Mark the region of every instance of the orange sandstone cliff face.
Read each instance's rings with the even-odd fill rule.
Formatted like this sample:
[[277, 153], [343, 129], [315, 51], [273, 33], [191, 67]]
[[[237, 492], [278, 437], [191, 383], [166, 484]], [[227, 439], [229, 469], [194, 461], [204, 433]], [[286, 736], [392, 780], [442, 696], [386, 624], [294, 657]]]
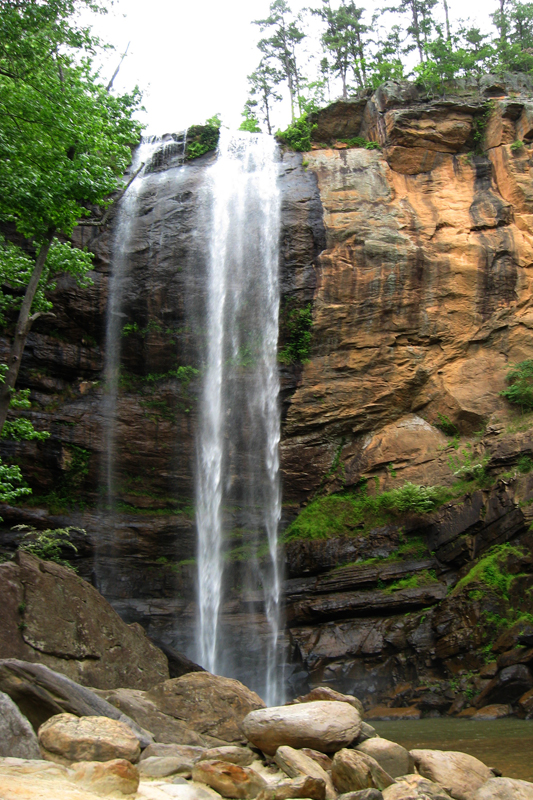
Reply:
[[[351, 486], [363, 476], [378, 475], [382, 487], [407, 480], [423, 483], [449, 483], [453, 475], [443, 452], [449, 439], [434, 425], [445, 415], [465, 437], [505, 419], [510, 406], [500, 395], [509, 365], [533, 357], [533, 215], [532, 147], [526, 143], [533, 130], [522, 121], [530, 113], [527, 101], [496, 100], [484, 133], [485, 150], [481, 156], [464, 150], [472, 144], [472, 128], [485, 112], [481, 103], [427, 103], [379, 112], [371, 99], [367, 104], [360, 131], [382, 144], [382, 151], [346, 148], [342, 143], [306, 154], [307, 169], [316, 175], [324, 213], [327, 243], [318, 260], [313, 313], [313, 346], [286, 418], [282, 448], [286, 484], [293, 500], [300, 501], [320, 487], [335, 458], [342, 467], [342, 482]], [[340, 484], [340, 468], [329, 478], [333, 489]], [[521, 132], [525, 145], [511, 146]], [[391, 481], [389, 463], [398, 476]]]

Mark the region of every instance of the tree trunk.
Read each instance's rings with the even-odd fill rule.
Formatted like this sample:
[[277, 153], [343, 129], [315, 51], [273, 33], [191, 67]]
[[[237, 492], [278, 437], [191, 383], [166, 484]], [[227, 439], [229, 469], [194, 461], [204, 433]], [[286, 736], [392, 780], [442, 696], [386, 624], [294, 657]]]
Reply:
[[30, 316], [31, 308], [55, 232], [55, 228], [48, 231], [45, 241], [40, 248], [32, 274], [26, 290], [17, 321], [14, 337], [8, 361], [8, 370], [4, 379], [4, 383], [0, 385], [0, 433], [6, 420], [12, 393], [18, 376], [22, 356], [27, 336], [30, 330], [33, 321]]
[[449, 12], [447, 0], [443, 0], [443, 2], [445, 13], [447, 40], [449, 42], [451, 42], [451, 34], [449, 18]]

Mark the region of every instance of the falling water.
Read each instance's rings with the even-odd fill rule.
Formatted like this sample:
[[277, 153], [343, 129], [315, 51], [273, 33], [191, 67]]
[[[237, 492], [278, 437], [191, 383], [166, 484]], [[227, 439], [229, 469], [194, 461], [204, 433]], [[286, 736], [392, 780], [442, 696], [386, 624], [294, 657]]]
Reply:
[[239, 646], [230, 640], [221, 620], [224, 600], [237, 591], [249, 613], [262, 607], [268, 622], [266, 634], [251, 642], [246, 657], [254, 659], [255, 687], [269, 704], [282, 701], [282, 678], [279, 667], [280, 577], [277, 550], [277, 529], [280, 516], [278, 376], [276, 358], [278, 331], [279, 298], [278, 275], [280, 210], [277, 146], [271, 137], [247, 133], [233, 134], [222, 130], [217, 161], [208, 170], [206, 187], [212, 215], [209, 246], [207, 287], [206, 360], [198, 436], [197, 501], [199, 609], [199, 660], [210, 672], [239, 675]]
[[107, 508], [112, 511], [115, 503], [116, 423], [122, 336], [123, 325], [127, 318], [122, 307], [126, 284], [130, 276], [132, 254], [136, 249], [135, 235], [139, 226], [137, 215], [140, 196], [145, 182], [149, 176], [171, 160], [175, 166], [181, 166], [185, 161], [187, 138], [187, 130], [180, 134], [169, 136], [164, 139], [154, 136], [143, 139], [135, 152], [130, 170], [130, 183], [119, 203], [113, 246], [112, 270], [110, 279], [106, 329], [106, 356], [105, 371], [106, 391], [104, 412], [106, 429], [105, 467]]

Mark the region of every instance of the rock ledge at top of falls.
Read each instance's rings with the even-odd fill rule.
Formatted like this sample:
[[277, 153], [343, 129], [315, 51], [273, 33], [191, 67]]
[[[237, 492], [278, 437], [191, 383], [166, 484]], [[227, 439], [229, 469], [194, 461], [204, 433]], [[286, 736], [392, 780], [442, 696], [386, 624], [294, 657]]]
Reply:
[[273, 755], [279, 746], [286, 745], [297, 749], [310, 748], [326, 753], [333, 753], [351, 744], [358, 735], [361, 728], [361, 718], [357, 710], [348, 703], [333, 701], [315, 701], [289, 706], [265, 708], [249, 713], [243, 722], [243, 729], [248, 740], [268, 755]]
[[41, 560], [27, 553], [18, 551], [14, 560], [0, 565], [0, 605], [2, 612], [0, 623], [0, 651], [2, 657], [41, 663], [83, 685], [101, 688], [116, 688], [121, 687], [148, 689], [169, 677], [167, 657], [148, 638], [140, 625], [125, 623], [102, 595], [89, 583], [78, 576], [73, 570], [55, 563]]

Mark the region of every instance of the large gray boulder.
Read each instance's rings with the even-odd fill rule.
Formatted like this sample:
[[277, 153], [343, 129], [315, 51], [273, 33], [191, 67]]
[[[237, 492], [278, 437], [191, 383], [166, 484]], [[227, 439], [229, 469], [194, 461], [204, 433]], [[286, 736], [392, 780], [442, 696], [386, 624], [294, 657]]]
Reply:
[[41, 759], [37, 737], [27, 718], [23, 716], [15, 703], [4, 693], [0, 691], [0, 757], [11, 757], [27, 759]]
[[264, 708], [264, 702], [257, 694], [236, 680], [214, 675], [207, 672], [194, 672], [161, 683], [146, 693], [145, 697], [155, 705], [158, 710], [185, 723], [188, 727], [204, 737], [212, 737], [212, 745], [244, 741], [242, 722], [251, 710]]
[[414, 749], [410, 754], [420, 775], [438, 784], [456, 800], [472, 800], [477, 790], [493, 776], [492, 771], [478, 759], [470, 755], [460, 752], [423, 749]]
[[143, 748], [147, 746], [153, 741], [153, 737], [127, 716], [86, 687], [79, 685], [64, 675], [56, 672], [42, 664], [30, 663], [13, 659], [2, 659], [0, 663], [0, 691], [5, 692], [15, 703], [36, 730], [49, 718], [64, 713], [74, 714], [79, 717], [86, 716], [101, 716], [120, 721], [129, 726], [140, 741]]
[[396, 743], [380, 737], [370, 738], [357, 746], [356, 750], [374, 758], [389, 775], [394, 778], [405, 775], [413, 771], [413, 763], [408, 751], [403, 747]]
[[243, 722], [243, 729], [248, 740], [268, 755], [273, 755], [279, 746], [286, 745], [299, 749], [310, 748], [326, 753], [335, 752], [347, 746], [358, 736], [361, 726], [361, 718], [357, 710], [349, 703], [332, 701], [316, 701], [289, 706], [265, 708], [248, 713]]
[[533, 783], [528, 782], [516, 779], [500, 777], [498, 778], [491, 778], [478, 789], [474, 796], [474, 800], [533, 800]]
[[141, 626], [136, 623], [128, 625], [96, 589], [70, 569], [55, 563], [41, 560], [30, 554], [19, 551], [12, 562], [0, 564], [0, 653], [2, 657], [42, 663], [83, 685], [100, 688], [122, 687], [148, 689], [169, 677], [168, 659], [148, 638]]
[[348, 749], [342, 749], [334, 755], [331, 773], [334, 785], [338, 792], [345, 793], [374, 788], [382, 791], [395, 782], [393, 779], [378, 763], [374, 758], [364, 753]]
[[70, 714], [62, 714], [51, 718], [39, 728], [39, 741], [43, 753], [50, 760], [63, 764], [84, 761], [99, 761], [104, 762], [117, 759], [124, 759], [133, 763], [138, 761], [141, 751], [139, 740], [127, 725], [118, 721], [103, 717], [85, 717], [79, 718]]

